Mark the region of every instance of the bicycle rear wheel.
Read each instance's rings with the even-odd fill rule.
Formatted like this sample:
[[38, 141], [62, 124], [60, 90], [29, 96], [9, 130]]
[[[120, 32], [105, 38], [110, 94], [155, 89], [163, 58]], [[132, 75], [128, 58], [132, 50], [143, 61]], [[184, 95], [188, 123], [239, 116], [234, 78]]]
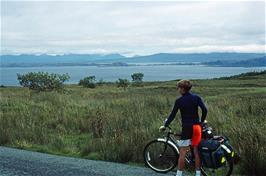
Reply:
[[170, 144], [163, 141], [154, 140], [150, 142], [146, 145], [146, 146], [143, 153], [144, 159], [145, 164], [153, 170], [160, 173], [166, 173], [170, 171], [176, 167], [178, 162], [178, 153], [176, 149], [171, 145]]
[[207, 168], [203, 166], [202, 165], [201, 171], [202, 175], [207, 176], [213, 175], [216, 174], [214, 175], [225, 176], [230, 176], [232, 174], [233, 168], [233, 160], [229, 159], [230, 158], [225, 158], [225, 163], [222, 167], [215, 169]]

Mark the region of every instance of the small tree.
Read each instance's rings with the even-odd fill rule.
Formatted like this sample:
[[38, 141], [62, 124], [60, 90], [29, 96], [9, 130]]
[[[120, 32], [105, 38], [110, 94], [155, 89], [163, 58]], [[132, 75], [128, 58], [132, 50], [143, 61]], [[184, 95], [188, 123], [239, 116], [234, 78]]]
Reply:
[[144, 74], [142, 73], [133, 73], [131, 76], [133, 84], [137, 86], [138, 86], [142, 85]]
[[129, 86], [129, 81], [127, 79], [123, 79], [119, 78], [117, 82], [116, 80], [117, 86], [117, 87], [121, 87], [125, 89]]
[[43, 91], [62, 90], [63, 88], [64, 82], [70, 79], [70, 76], [67, 74], [61, 74], [63, 75], [53, 73], [49, 74], [48, 72], [30, 72], [26, 74], [17, 74], [17, 78], [21, 86], [22, 85], [23, 87], [27, 87], [30, 89], [39, 91]]
[[96, 77], [94, 76], [90, 76], [86, 77], [79, 81], [79, 85], [81, 85], [88, 88], [95, 88], [96, 86]]

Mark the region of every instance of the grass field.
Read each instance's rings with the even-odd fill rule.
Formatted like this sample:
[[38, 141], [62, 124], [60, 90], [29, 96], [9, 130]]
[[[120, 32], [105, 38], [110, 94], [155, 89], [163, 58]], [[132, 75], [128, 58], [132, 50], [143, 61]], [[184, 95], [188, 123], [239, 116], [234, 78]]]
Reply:
[[[0, 125], [0, 145], [9, 146], [31, 150], [56, 154], [100, 160], [105, 160], [126, 163], [143, 163], [142, 153], [143, 148], [148, 141], [161, 135], [158, 129], [171, 110], [175, 100], [178, 95], [175, 87], [176, 81], [168, 81], [166, 82], [145, 82], [143, 87], [130, 87], [126, 89], [117, 88], [115, 84], [106, 84], [93, 89], [84, 88], [76, 85], [67, 85], [65, 93], [51, 92], [42, 92], [38, 93], [21, 87], [12, 87], [0, 88], [1, 98]], [[254, 175], [263, 175], [266, 170], [265, 162], [266, 158], [266, 72], [259, 74], [249, 74], [228, 78], [204, 80], [193, 80], [194, 86], [192, 91], [203, 97], [209, 111], [207, 118], [210, 125], [215, 129], [215, 133], [228, 136], [236, 150], [240, 152], [242, 160], [236, 172], [241, 174]], [[171, 126], [176, 130], [180, 130], [179, 113]]]

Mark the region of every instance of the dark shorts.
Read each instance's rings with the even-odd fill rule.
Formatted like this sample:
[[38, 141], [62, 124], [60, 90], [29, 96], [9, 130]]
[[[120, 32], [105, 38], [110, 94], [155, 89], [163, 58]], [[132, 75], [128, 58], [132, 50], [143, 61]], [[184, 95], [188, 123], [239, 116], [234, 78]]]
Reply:
[[183, 126], [182, 129], [181, 140], [186, 140], [191, 139], [191, 144], [192, 146], [196, 146], [200, 143], [202, 134], [200, 133], [202, 133], [201, 126], [199, 125], [193, 125], [191, 126]]
[[181, 138], [179, 139], [184, 140], [191, 139], [192, 138], [193, 130], [193, 126], [183, 126], [182, 129]]

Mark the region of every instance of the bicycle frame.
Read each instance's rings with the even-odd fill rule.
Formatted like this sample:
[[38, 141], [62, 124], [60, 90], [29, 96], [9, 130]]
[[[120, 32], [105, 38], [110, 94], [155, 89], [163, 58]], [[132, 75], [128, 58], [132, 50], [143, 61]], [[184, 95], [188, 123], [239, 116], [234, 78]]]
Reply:
[[[168, 130], [167, 134], [165, 138], [159, 138], [156, 140], [163, 142], [165, 142], [167, 145], [167, 143], [175, 148], [178, 154], [179, 154], [179, 147], [178, 142], [180, 141], [173, 136], [179, 136], [180, 138], [181, 134], [175, 133], [172, 132], [170, 127], [166, 127], [169, 128], [169, 132]], [[189, 164], [190, 164], [190, 162], [189, 157], [188, 159], [186, 155], [185, 161]], [[163, 152], [164, 155], [165, 150], [166, 152], [167, 146], [166, 144]]]

